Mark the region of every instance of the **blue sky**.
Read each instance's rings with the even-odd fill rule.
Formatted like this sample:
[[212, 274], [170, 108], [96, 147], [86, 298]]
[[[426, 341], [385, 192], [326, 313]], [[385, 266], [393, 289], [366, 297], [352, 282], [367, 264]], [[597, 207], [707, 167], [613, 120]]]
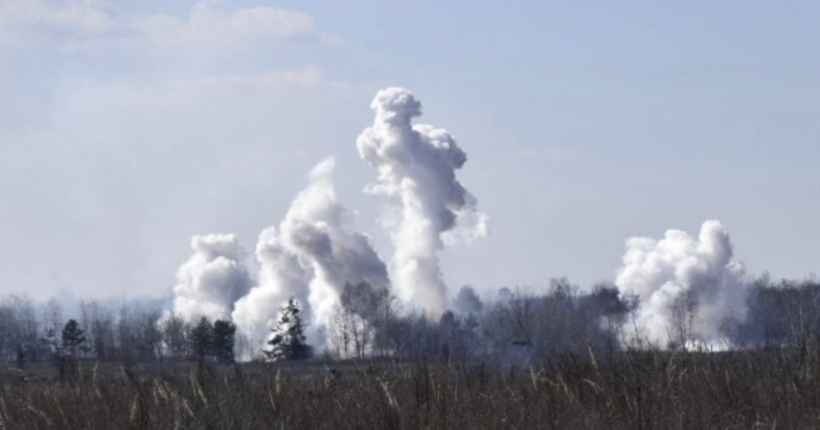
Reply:
[[377, 223], [384, 201], [361, 191], [376, 175], [356, 154], [355, 137], [373, 121], [368, 103], [378, 89], [395, 84], [412, 90], [425, 105], [422, 121], [450, 130], [470, 157], [459, 178], [479, 198], [479, 208], [490, 217], [490, 238], [470, 246], [458, 245], [443, 252], [445, 277], [451, 287], [470, 282], [483, 292], [514, 285], [544, 286], [550, 277], [566, 276], [582, 285], [613, 277], [620, 265], [626, 238], [636, 235], [658, 237], [671, 227], [693, 232], [707, 219], [720, 219], [732, 234], [736, 255], [752, 274], [769, 270], [774, 276], [801, 277], [820, 271], [820, 121], [820, 58], [817, 2], [466, 2], [188, 1], [0, 0], [0, 234], [7, 245], [0, 250], [0, 291], [24, 291], [41, 298], [63, 289], [82, 296], [165, 293], [174, 283], [174, 272], [188, 255], [191, 234], [234, 231], [250, 251], [263, 227], [278, 223], [311, 167], [326, 155], [336, 156], [340, 199], [359, 213], [356, 226], [372, 235], [385, 259], [391, 254], [390, 242]]

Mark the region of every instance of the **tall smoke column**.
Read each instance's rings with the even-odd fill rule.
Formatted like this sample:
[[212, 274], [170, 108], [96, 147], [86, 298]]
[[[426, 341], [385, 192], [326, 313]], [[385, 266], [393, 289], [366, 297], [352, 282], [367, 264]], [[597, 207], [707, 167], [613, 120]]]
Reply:
[[276, 326], [279, 310], [290, 297], [297, 299], [302, 305], [303, 316], [310, 319], [309, 296], [309, 285], [313, 277], [313, 271], [308, 267], [303, 266], [294, 252], [286, 248], [274, 227], [268, 227], [260, 235], [256, 249], [256, 256], [260, 264], [259, 283], [244, 297], [237, 302], [232, 317], [240, 332], [247, 336], [254, 347], [263, 347], [271, 334], [271, 329]]
[[394, 261], [394, 281], [400, 296], [406, 303], [419, 305], [432, 316], [439, 316], [446, 310], [448, 299], [437, 253], [444, 246], [443, 235], [453, 230], [457, 223], [470, 224], [467, 236], [483, 236], [486, 232], [486, 216], [476, 211], [476, 200], [456, 178], [455, 171], [463, 166], [467, 159], [466, 154], [456, 143], [453, 137], [444, 130], [427, 125], [411, 125], [412, 119], [421, 115], [421, 103], [406, 89], [393, 87], [382, 90], [375, 97], [370, 107], [377, 113], [373, 125], [362, 132], [356, 141], [361, 158], [378, 170], [378, 182], [366, 188], [368, 192], [398, 198], [402, 207], [396, 219], [387, 222], [396, 249]]
[[338, 202], [332, 178], [336, 160], [329, 158], [319, 163], [310, 173], [308, 186], [294, 199], [278, 231], [271, 226], [262, 233], [257, 248], [257, 257], [261, 265], [260, 284], [237, 304], [233, 317], [240, 331], [246, 334], [255, 345], [263, 346], [276, 322], [279, 308], [289, 297], [295, 297], [301, 304], [305, 321], [310, 323], [309, 337], [315, 336], [315, 329], [328, 325], [333, 308], [347, 283], [367, 282], [374, 289], [390, 288], [386, 266], [375, 251], [368, 236], [347, 229], [347, 225], [352, 216], [351, 212]]
[[[744, 317], [746, 306], [745, 300], [747, 292], [743, 279], [744, 273], [742, 265], [734, 259], [729, 234], [719, 221], [708, 221], [703, 224], [698, 239], [680, 230], [668, 230], [664, 238], [658, 241], [648, 238], [630, 238], [626, 244], [627, 250], [623, 259], [624, 265], [617, 276], [616, 285], [622, 294], [636, 296], [640, 299], [636, 317], [638, 327], [644, 330], [648, 340], [657, 346], [664, 348], [672, 341], [680, 342], [681, 328], [692, 322], [694, 333], [685, 336], [684, 342], [698, 341], [712, 346], [719, 345], [724, 336], [720, 333], [722, 325], [732, 319], [740, 320]], [[628, 323], [627, 332], [634, 330], [632, 325]], [[692, 311], [689, 319], [684, 311]]]
[[311, 263], [316, 275], [311, 284], [310, 302], [315, 315], [314, 322], [318, 327], [329, 324], [332, 311], [346, 284], [368, 283], [375, 290], [389, 289], [389, 280], [386, 266], [374, 249], [367, 235], [349, 230], [347, 226], [353, 217], [352, 213], [338, 202], [333, 181], [335, 161], [332, 157], [319, 163], [310, 173], [310, 184], [294, 200], [281, 226], [282, 236], [289, 246]]
[[212, 320], [229, 318], [235, 302], [249, 291], [252, 282], [245, 264], [245, 253], [239, 244], [236, 236], [232, 234], [212, 234], [203, 236], [197, 235], [192, 238], [191, 245], [194, 253], [187, 262], [182, 265], [177, 273], [178, 284], [172, 289], [175, 295], [174, 304], [174, 314], [191, 321], [205, 316]]

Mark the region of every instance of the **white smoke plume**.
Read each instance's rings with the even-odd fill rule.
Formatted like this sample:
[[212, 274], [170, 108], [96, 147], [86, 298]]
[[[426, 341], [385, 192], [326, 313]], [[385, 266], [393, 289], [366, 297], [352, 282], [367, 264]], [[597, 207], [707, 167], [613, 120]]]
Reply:
[[315, 273], [315, 277], [311, 283], [310, 304], [315, 315], [314, 321], [318, 326], [328, 325], [333, 307], [337, 302], [346, 284], [368, 283], [372, 288], [380, 290], [389, 288], [389, 280], [386, 266], [374, 249], [368, 235], [351, 231], [347, 227], [354, 214], [338, 202], [332, 176], [335, 166], [335, 159], [328, 158], [317, 165], [310, 173], [310, 184], [294, 200], [281, 227], [283, 239], [305, 259], [309, 261]]
[[280, 306], [291, 296], [300, 301], [306, 322], [311, 323], [310, 332], [329, 323], [332, 310], [347, 283], [366, 282], [376, 289], [390, 288], [386, 266], [375, 251], [368, 236], [349, 230], [347, 226], [352, 216], [351, 212], [338, 202], [332, 178], [336, 160], [329, 158], [319, 163], [310, 173], [308, 186], [293, 201], [278, 231], [273, 226], [262, 233], [257, 249], [257, 257], [261, 265], [260, 284], [237, 304], [233, 317], [239, 329], [258, 345], [263, 344], [275, 324]]
[[421, 105], [414, 95], [405, 89], [393, 87], [382, 90], [375, 97], [370, 107], [377, 113], [373, 125], [362, 132], [356, 141], [361, 158], [378, 170], [378, 180], [366, 190], [371, 193], [384, 195], [398, 199], [401, 206], [396, 218], [387, 222], [395, 247], [393, 275], [398, 294], [404, 302], [421, 306], [428, 314], [437, 317], [446, 310], [448, 299], [447, 289], [443, 280], [437, 252], [443, 248], [446, 235], [452, 234], [458, 223], [466, 229], [456, 236], [479, 237], [486, 235], [487, 217], [476, 211], [476, 200], [457, 179], [455, 173], [467, 160], [466, 154], [447, 131], [427, 125], [412, 125], [412, 119], [421, 115]]
[[698, 238], [678, 230], [668, 230], [662, 240], [638, 237], [629, 239], [626, 244], [627, 249], [623, 258], [624, 266], [620, 270], [615, 282], [621, 294], [640, 298], [634, 327], [631, 322], [626, 329], [628, 334], [636, 326], [646, 331], [641, 334], [658, 347], [667, 348], [671, 342], [693, 345], [722, 346], [725, 337], [721, 332], [730, 324], [741, 320], [745, 317], [747, 289], [745, 285], [743, 266], [733, 257], [733, 249], [728, 232], [719, 221], [708, 221], [703, 224]]
[[271, 329], [276, 326], [280, 307], [291, 297], [296, 298], [303, 306], [303, 313], [308, 319], [311, 311], [308, 307], [309, 285], [313, 276], [312, 270], [302, 265], [297, 256], [282, 243], [275, 227], [270, 227], [262, 231], [256, 249], [256, 256], [260, 265], [259, 282], [248, 294], [237, 302], [232, 317], [240, 332], [244, 334], [254, 346], [263, 346], [271, 334]]
[[252, 284], [245, 262], [245, 253], [239, 244], [236, 236], [232, 234], [212, 234], [201, 236], [197, 235], [192, 238], [191, 245], [194, 253], [187, 262], [182, 265], [176, 275], [178, 284], [172, 289], [175, 295], [174, 312], [177, 316], [190, 320], [206, 317], [212, 320], [229, 318], [235, 303], [239, 298], [247, 294]]

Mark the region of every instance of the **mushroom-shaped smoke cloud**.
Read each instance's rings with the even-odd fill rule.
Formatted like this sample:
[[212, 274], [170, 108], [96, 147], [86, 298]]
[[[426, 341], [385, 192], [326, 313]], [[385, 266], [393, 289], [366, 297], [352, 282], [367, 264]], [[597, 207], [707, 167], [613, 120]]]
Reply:
[[177, 273], [178, 284], [172, 289], [175, 295], [174, 306], [174, 314], [190, 320], [206, 317], [212, 320], [229, 318], [236, 301], [247, 293], [252, 283], [245, 264], [245, 254], [234, 234], [212, 234], [203, 236], [193, 236], [191, 243], [194, 253], [187, 262], [182, 265]]
[[358, 136], [357, 145], [361, 157], [369, 164], [378, 169], [378, 182], [368, 187], [367, 192], [398, 198], [401, 208], [396, 218], [387, 221], [396, 250], [394, 260], [394, 283], [400, 297], [407, 303], [418, 305], [434, 317], [440, 315], [446, 310], [448, 299], [437, 253], [444, 245], [444, 234], [452, 231], [459, 223], [464, 229], [467, 237], [480, 237], [486, 234], [487, 216], [476, 211], [476, 200], [456, 178], [455, 171], [463, 166], [467, 159], [466, 154], [447, 131], [427, 125], [411, 125], [412, 119], [421, 115], [421, 104], [408, 90], [393, 87], [380, 91], [371, 104], [376, 113], [374, 124]]
[[[616, 280], [616, 285], [622, 294], [638, 297], [640, 301], [636, 313], [636, 326], [644, 329], [648, 340], [663, 349], [671, 344], [719, 346], [724, 337], [723, 330], [744, 317], [746, 305], [745, 300], [747, 291], [743, 280], [744, 274], [742, 265], [734, 259], [732, 246], [728, 232], [718, 221], [708, 221], [703, 224], [698, 239], [680, 230], [668, 230], [664, 238], [658, 241], [639, 237], [629, 239], [626, 244], [627, 250], [623, 258], [624, 266], [620, 270]], [[634, 330], [634, 326], [630, 323], [627, 332]]]

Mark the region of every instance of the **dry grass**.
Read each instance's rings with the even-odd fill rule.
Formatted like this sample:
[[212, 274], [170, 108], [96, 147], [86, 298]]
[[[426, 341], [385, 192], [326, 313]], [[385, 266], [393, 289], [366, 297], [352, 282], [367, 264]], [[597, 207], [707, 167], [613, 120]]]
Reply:
[[330, 373], [317, 367], [287, 367], [219, 369], [205, 368], [165, 375], [123, 370], [120, 375], [103, 377], [90, 371], [78, 381], [5, 383], [0, 390], [0, 429], [483, 429], [812, 429], [820, 427], [820, 356], [815, 349], [702, 354], [641, 352], [623, 353], [604, 358], [591, 353], [584, 357], [567, 356], [534, 369], [502, 368], [486, 365], [382, 364]]

